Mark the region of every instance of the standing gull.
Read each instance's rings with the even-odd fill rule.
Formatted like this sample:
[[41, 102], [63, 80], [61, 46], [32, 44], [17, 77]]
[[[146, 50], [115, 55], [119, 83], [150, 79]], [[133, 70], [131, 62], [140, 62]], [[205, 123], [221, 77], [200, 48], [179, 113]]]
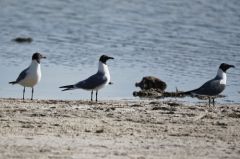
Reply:
[[216, 77], [210, 80], [205, 83], [200, 87], [197, 89], [196, 89], [189, 91], [183, 93], [183, 94], [188, 95], [197, 95], [208, 96], [209, 98], [209, 106], [211, 103], [211, 97], [213, 100], [213, 105], [215, 104], [214, 97], [215, 96], [219, 95], [225, 89], [226, 85], [227, 78], [226, 73], [227, 70], [232, 67], [234, 68], [235, 67], [234, 65], [230, 65], [225, 63], [222, 63], [219, 67]]
[[32, 56], [32, 61], [29, 67], [22, 71], [16, 80], [16, 81], [9, 82], [9, 84], [19, 84], [23, 86], [24, 87], [23, 92], [23, 99], [24, 101], [25, 87], [31, 87], [32, 89], [31, 101], [32, 100], [33, 100], [34, 87], [41, 79], [41, 73], [40, 60], [43, 58], [47, 58], [39, 53], [34, 53]]
[[96, 91], [96, 102], [97, 100], [98, 90], [99, 90], [110, 83], [110, 75], [108, 67], [106, 63], [108, 59], [114, 59], [113, 57], [105, 56], [107, 55], [102, 55], [99, 60], [99, 64], [97, 73], [84, 80], [77, 83], [73, 85], [69, 85], [59, 87], [61, 88], [65, 88], [62, 91], [77, 89], [91, 90], [91, 101], [93, 100], [92, 95], [93, 97], [93, 91]]

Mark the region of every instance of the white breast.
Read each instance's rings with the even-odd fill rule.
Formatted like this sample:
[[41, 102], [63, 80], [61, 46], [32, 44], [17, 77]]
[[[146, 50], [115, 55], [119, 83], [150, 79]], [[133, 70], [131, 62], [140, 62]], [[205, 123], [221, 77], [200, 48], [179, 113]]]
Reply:
[[98, 71], [102, 73], [103, 73], [103, 74], [107, 79], [107, 81], [103, 84], [95, 88], [95, 90], [98, 90], [109, 84], [110, 80], [110, 73], [107, 65], [101, 62], [99, 62], [99, 64]]
[[222, 84], [226, 85], [227, 78], [226, 73], [221, 70], [223, 69], [218, 69], [217, 76], [218, 77], [220, 78], [220, 84]]
[[33, 60], [27, 72], [27, 74], [25, 78], [19, 82], [19, 84], [25, 87], [34, 87], [41, 79], [41, 68], [39, 63], [36, 62], [38, 61]]

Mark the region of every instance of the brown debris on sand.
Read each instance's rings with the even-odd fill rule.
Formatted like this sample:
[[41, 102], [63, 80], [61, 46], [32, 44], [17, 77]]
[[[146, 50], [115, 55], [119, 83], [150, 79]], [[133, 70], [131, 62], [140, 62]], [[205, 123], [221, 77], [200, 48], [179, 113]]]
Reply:
[[144, 90], [157, 89], [158, 91], [165, 92], [163, 91], [167, 88], [167, 84], [163, 81], [158, 78], [157, 78], [153, 76], [145, 76], [147, 77], [143, 77], [141, 81], [136, 83], [135, 85], [136, 87], [140, 87], [142, 89], [140, 90]]
[[136, 96], [144, 98], [157, 98], [172, 97], [182, 97], [182, 95], [181, 95], [177, 92], [162, 92], [162, 91], [158, 89], [152, 89], [154, 88], [146, 90], [135, 91], [133, 92], [133, 96]]
[[[143, 98], [157, 98], [155, 99], [164, 98], [171, 97], [178, 98], [182, 98], [190, 95], [184, 95], [183, 91], [180, 91], [176, 90], [176, 92], [162, 92], [161, 90], [157, 89], [148, 89], [150, 90], [145, 90], [135, 91], [133, 92], [133, 96]], [[209, 99], [209, 96], [195, 95], [193, 96], [189, 96], [191, 97], [195, 97], [202, 100], [206, 100]], [[226, 96], [223, 95], [219, 95], [215, 96], [210, 98], [222, 98]]]

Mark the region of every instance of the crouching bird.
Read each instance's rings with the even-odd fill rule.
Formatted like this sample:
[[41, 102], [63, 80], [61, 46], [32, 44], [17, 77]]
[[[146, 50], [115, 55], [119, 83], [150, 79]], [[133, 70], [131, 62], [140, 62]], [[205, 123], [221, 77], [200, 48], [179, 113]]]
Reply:
[[209, 107], [211, 103], [211, 97], [212, 99], [212, 104], [215, 105], [215, 96], [216, 96], [223, 92], [226, 86], [227, 78], [226, 71], [230, 68], [235, 67], [234, 65], [230, 65], [225, 63], [222, 63], [219, 67], [218, 72], [217, 70], [217, 75], [212, 79], [203, 84], [202, 86], [196, 89], [189, 91], [181, 93], [185, 95], [190, 95], [192, 96], [197, 95], [204, 96], [208, 96], [209, 100]]
[[25, 91], [25, 87], [31, 87], [32, 89], [31, 101], [32, 100], [33, 100], [34, 87], [41, 79], [41, 69], [40, 62], [42, 58], [47, 58], [41, 54], [36, 52], [32, 56], [32, 61], [29, 67], [22, 71], [16, 80], [16, 81], [9, 82], [9, 84], [19, 84], [23, 86], [24, 87], [23, 92], [23, 101], [24, 99]]
[[110, 75], [108, 67], [106, 63], [108, 59], [114, 59], [113, 57], [105, 56], [107, 55], [102, 55], [99, 60], [98, 70], [96, 74], [93, 75], [84, 80], [72, 85], [68, 85], [59, 87], [60, 88], [65, 88], [61, 91], [64, 91], [76, 89], [82, 89], [91, 91], [91, 102], [93, 99], [93, 91], [96, 91], [96, 100], [97, 102], [98, 91], [103, 88], [110, 83]]

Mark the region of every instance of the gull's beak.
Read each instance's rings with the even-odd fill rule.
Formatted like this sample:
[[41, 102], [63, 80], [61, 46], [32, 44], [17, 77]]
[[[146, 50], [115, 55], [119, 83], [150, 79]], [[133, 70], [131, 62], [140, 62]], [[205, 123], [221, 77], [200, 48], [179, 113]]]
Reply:
[[41, 59], [42, 58], [46, 59], [48, 57], [41, 55]]

